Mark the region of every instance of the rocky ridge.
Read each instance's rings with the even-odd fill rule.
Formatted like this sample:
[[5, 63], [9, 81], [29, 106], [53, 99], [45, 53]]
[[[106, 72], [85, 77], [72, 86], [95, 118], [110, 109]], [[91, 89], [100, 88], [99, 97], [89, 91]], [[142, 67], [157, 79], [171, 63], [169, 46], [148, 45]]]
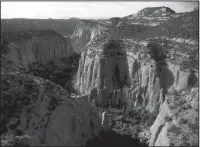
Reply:
[[163, 37], [164, 36], [171, 38], [176, 38], [187, 39], [198, 40], [199, 33], [198, 28], [198, 21], [199, 15], [199, 11], [198, 9], [190, 12], [184, 13], [183, 15], [179, 15], [181, 16], [169, 20], [157, 26], [150, 28], [146, 31], [141, 33], [134, 36], [135, 38], [139, 38], [143, 40], [149, 38], [160, 36], [161, 33]]
[[168, 20], [179, 17], [180, 16], [184, 14], [180, 13], [176, 13], [175, 11], [168, 7], [164, 7], [165, 6], [161, 7], [147, 7], [141, 10], [135, 14], [129, 15], [125, 17], [122, 18], [128, 21], [127, 22], [131, 23], [132, 24], [143, 24], [152, 26], [156, 26]]
[[[48, 80], [41, 78], [29, 75], [19, 74], [10, 74], [8, 73], [1, 76], [1, 91], [2, 89], [1, 98], [1, 110], [2, 114], [1, 125], [1, 134], [1, 140], [3, 145], [11, 145], [16, 144], [16, 136], [22, 136], [26, 135], [30, 136], [30, 141], [28, 145], [46, 145], [50, 146], [59, 145], [84, 145], [85, 141], [98, 134], [98, 131], [100, 128], [98, 112], [94, 108], [89, 106], [84, 98], [75, 99], [70, 97], [68, 92], [60, 86]], [[12, 93], [12, 96], [9, 94]]]

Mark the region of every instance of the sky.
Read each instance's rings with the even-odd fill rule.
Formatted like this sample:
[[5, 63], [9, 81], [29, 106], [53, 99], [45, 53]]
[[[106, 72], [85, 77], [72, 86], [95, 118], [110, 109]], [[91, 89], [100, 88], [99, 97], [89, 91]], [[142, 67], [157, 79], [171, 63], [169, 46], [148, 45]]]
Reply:
[[7, 2], [3, 1], [5, 2], [1, 2], [1, 18], [39, 18], [46, 19], [50, 18], [55, 19], [65, 19], [73, 17], [82, 18], [100, 18], [121, 17], [126, 16], [131, 14], [136, 13], [140, 10], [146, 7], [153, 7], [164, 6], [169, 7], [175, 11], [178, 12], [187, 12], [192, 10], [196, 7], [198, 7], [198, 2], [167, 2], [155, 1], [137, 2], [123, 1], [125, 2], [119, 1], [121, 2], [112, 1], [106, 2], [100, 1], [102, 2], [95, 1], [91, 2], [80, 2], [82, 1], [76, 2], [69, 1], [67, 2], [61, 2], [63, 1], [57, 2], [54, 1], [50, 2], [36, 2], [38, 1], [32, 2], [15, 2], [13, 1]]

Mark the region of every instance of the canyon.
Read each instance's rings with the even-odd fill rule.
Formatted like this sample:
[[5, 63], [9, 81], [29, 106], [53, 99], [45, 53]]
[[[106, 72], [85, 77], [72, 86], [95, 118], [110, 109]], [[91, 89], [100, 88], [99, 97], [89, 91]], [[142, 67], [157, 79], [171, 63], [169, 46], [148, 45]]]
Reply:
[[[155, 9], [147, 8], [139, 12], [135, 15], [131, 15], [124, 18], [106, 20], [113, 25], [102, 21], [82, 20], [76, 23], [72, 34], [64, 36], [51, 29], [34, 30], [30, 31], [24, 30], [18, 32], [12, 31], [5, 31], [2, 33], [1, 66], [1, 110], [2, 114], [1, 127], [1, 141], [2, 145], [55, 146], [93, 146], [98, 144], [107, 145], [109, 144], [116, 145], [110, 140], [121, 139], [122, 145], [131, 146], [135, 145], [142, 146], [198, 146], [198, 134], [199, 130], [198, 113], [199, 109], [198, 84], [198, 70], [197, 63], [199, 56], [195, 54], [198, 49], [198, 41], [195, 36], [179, 36], [175, 35], [172, 37], [165, 35], [157, 37], [152, 32], [150, 36], [144, 38], [142, 35], [156, 28], [153, 27], [142, 32], [136, 37], [131, 38], [126, 29], [123, 25], [122, 21], [126, 21], [126, 26], [131, 27], [130, 21], [145, 17], [154, 17], [156, 21], [161, 20], [157, 17], [173, 15], [174, 19], [169, 16], [170, 20], [160, 21], [157, 28], [164, 27], [167, 31], [171, 31], [171, 27], [165, 27], [166, 23], [170, 26], [183, 19], [190, 25], [188, 19], [197, 21], [194, 16], [197, 12], [196, 10], [186, 15], [174, 16], [176, 13], [172, 10], [165, 7], [161, 8], [160, 7]], [[121, 36], [120, 26], [126, 30]], [[185, 57], [188, 57], [189, 61], [185, 63]], [[196, 33], [197, 30], [191, 30]], [[130, 141], [129, 145], [125, 144]]]

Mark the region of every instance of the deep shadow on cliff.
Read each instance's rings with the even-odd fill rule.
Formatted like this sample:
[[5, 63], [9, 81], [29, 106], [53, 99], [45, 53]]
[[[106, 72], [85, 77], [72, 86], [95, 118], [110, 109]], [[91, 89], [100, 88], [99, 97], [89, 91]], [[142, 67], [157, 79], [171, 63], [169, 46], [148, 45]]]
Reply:
[[198, 79], [196, 75], [195, 76], [194, 72], [191, 72], [191, 73], [188, 78], [189, 78], [188, 81], [188, 86], [192, 87], [196, 85], [198, 83]]
[[[112, 39], [107, 42], [109, 43], [104, 44], [103, 49], [102, 56], [103, 56], [102, 60], [104, 60], [102, 67], [104, 69], [101, 69], [103, 75], [108, 77], [108, 79], [108, 80], [111, 79], [111, 83], [113, 83], [113, 89], [118, 89], [123, 87], [124, 86], [129, 86], [128, 77], [129, 79], [128, 68], [128, 64], [127, 55], [125, 49], [123, 48], [123, 44], [122, 40], [116, 40]], [[105, 73], [109, 71], [112, 74], [111, 77], [110, 76], [109, 78], [107, 73]], [[103, 70], [106, 69], [107, 67], [107, 70]], [[107, 82], [103, 83], [106, 84], [106, 83]]]
[[124, 135], [118, 134], [112, 131], [107, 132], [103, 132], [103, 130], [100, 134], [100, 136], [92, 140], [87, 141], [85, 147], [102, 147], [111, 146], [128, 147], [135, 147], [133, 146], [141, 147], [145, 147], [148, 145], [141, 144], [139, 141], [139, 140], [131, 138], [129, 135]]
[[37, 63], [29, 65], [29, 73], [31, 73], [36, 76], [42, 77], [43, 78], [48, 79], [52, 81], [57, 84], [61, 85], [63, 87], [68, 90], [69, 93], [74, 93], [77, 91], [73, 88], [72, 84], [74, 76], [76, 73], [78, 69], [78, 64], [80, 57], [80, 55], [76, 53], [73, 54], [73, 55], [66, 58], [61, 58], [56, 61], [50, 61], [47, 63], [43, 64], [39, 64], [39, 66]]

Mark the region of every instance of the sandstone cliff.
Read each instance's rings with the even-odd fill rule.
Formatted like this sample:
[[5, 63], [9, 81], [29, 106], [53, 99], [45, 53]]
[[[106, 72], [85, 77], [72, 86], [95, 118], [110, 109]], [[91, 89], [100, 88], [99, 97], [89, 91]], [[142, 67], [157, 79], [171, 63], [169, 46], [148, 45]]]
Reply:
[[[122, 98], [126, 101], [130, 99], [130, 95], [136, 95], [132, 97], [134, 100], [138, 94], [142, 97], [143, 101], [145, 107], [148, 106], [149, 111], [152, 112], [159, 108], [160, 104], [155, 104], [155, 101], [158, 102], [162, 94], [160, 94], [162, 89], [164, 96], [168, 91], [175, 90], [180, 91], [195, 86], [197, 78], [196, 74], [185, 71], [181, 71], [178, 65], [175, 65], [166, 61], [148, 60], [150, 61], [146, 62], [144, 57], [141, 57], [145, 54], [139, 53], [137, 54], [127, 48], [120, 45], [119, 41], [114, 41], [104, 40], [105, 43], [92, 44], [88, 46], [86, 50], [82, 53], [81, 58], [79, 62], [79, 68], [77, 76], [76, 88], [83, 94], [89, 94], [93, 97], [97, 96], [99, 100], [105, 98], [106, 92], [109, 98], [109, 92], [111, 96], [117, 94], [117, 90], [121, 94], [128, 95]], [[141, 51], [144, 45], [140, 43]], [[164, 59], [164, 57], [160, 57], [160, 59]], [[158, 111], [154, 113], [157, 115]], [[120, 95], [115, 97], [121, 97]]]
[[[111, 128], [115, 131], [121, 134], [125, 133], [137, 138], [147, 143], [150, 139], [150, 145], [167, 145], [172, 143], [167, 139], [163, 141], [166, 136], [171, 131], [164, 127], [162, 128], [163, 123], [158, 119], [161, 117], [165, 117], [165, 111], [168, 111], [165, 106], [169, 98], [168, 94], [181, 93], [198, 85], [197, 81], [198, 77], [196, 71], [185, 71], [180, 68], [180, 66], [169, 60], [164, 60], [170, 55], [165, 55], [165, 50], [153, 50], [147, 51], [145, 47], [147, 42], [142, 41], [138, 41], [126, 44], [126, 40], [113, 40], [108, 37], [103, 40], [94, 41], [86, 47], [86, 49], [82, 54], [79, 63], [79, 68], [75, 87], [80, 93], [88, 95], [88, 99], [89, 103], [93, 103], [94, 105], [107, 108], [109, 116], [109, 120], [113, 123]], [[196, 142], [191, 140], [190, 144], [196, 144]], [[153, 129], [149, 132], [150, 125]], [[194, 136], [197, 135], [193, 129]], [[179, 105], [174, 104], [174, 108]], [[113, 111], [114, 107], [118, 110]], [[188, 100], [186, 101], [189, 103], [192, 101]], [[190, 124], [190, 121], [187, 117], [187, 120]], [[156, 122], [154, 121], [157, 116]], [[121, 111], [118, 113], [115, 111]]]

